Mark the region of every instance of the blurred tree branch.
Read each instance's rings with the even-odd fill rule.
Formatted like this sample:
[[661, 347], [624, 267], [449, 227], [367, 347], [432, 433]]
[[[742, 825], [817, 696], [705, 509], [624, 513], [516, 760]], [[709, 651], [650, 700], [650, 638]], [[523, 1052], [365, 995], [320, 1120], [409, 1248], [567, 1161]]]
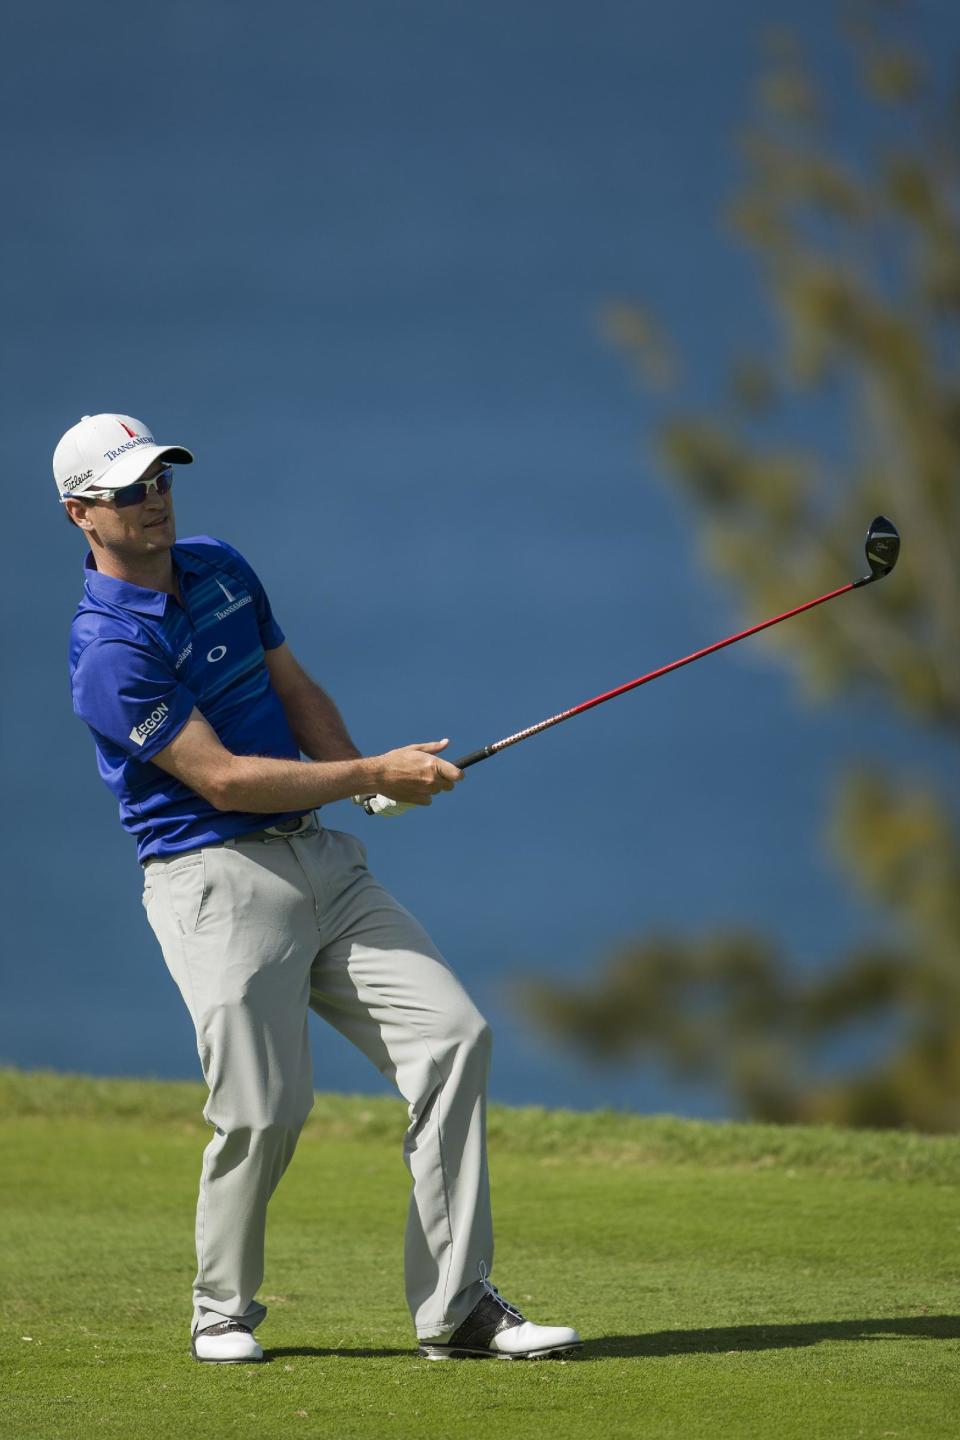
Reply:
[[[809, 693], [822, 700], [858, 687], [911, 721], [957, 738], [960, 727], [960, 202], [955, 138], [960, 94], [941, 94], [928, 67], [896, 32], [909, 23], [910, 7], [872, 2], [853, 10], [846, 27], [875, 154], [854, 160], [830, 132], [827, 106], [795, 38], [773, 35], [759, 86], [759, 118], [741, 145], [746, 178], [729, 219], [750, 250], [779, 328], [775, 355], [733, 357], [729, 402], [716, 415], [691, 415], [665, 405], [659, 443], [665, 467], [700, 513], [702, 557], [741, 592], [749, 615], [786, 610], [799, 595], [828, 590], [847, 564], [847, 537], [879, 510], [894, 516], [905, 539], [895, 579], [866, 606], [828, 606], [817, 625], [767, 633], [762, 642], [797, 670]], [[761, 1118], [954, 1129], [960, 1120], [960, 842], [956, 820], [940, 793], [860, 767], [842, 781], [828, 833], [836, 859], [888, 917], [893, 943], [842, 956], [825, 976], [803, 978], [788, 957], [746, 929], [693, 941], [661, 936], [640, 940], [609, 959], [598, 982], [565, 986], [542, 980], [523, 986], [523, 1000], [545, 1027], [585, 1054], [606, 1060], [656, 1057], [679, 1076], [714, 1080], [744, 1112]], [[607, 313], [608, 334], [628, 353], [646, 385], [668, 392], [677, 385], [678, 362], [659, 322], [640, 305], [620, 302]], [[846, 1027], [883, 1021], [896, 1032], [883, 1064], [829, 1082], [817, 1075], [823, 1044]], [[846, 422], [845, 455], [786, 443], [783, 420], [809, 404], [838, 406]]]

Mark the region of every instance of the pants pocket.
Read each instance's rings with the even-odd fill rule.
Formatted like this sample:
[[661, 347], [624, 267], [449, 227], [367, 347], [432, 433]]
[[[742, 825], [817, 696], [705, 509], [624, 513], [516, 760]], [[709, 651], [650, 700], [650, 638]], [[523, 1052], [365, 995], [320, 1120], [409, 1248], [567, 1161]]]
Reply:
[[163, 869], [163, 881], [169, 905], [181, 934], [185, 936], [192, 935], [196, 932], [208, 890], [207, 866], [204, 853], [199, 851], [182, 861], [176, 861]]

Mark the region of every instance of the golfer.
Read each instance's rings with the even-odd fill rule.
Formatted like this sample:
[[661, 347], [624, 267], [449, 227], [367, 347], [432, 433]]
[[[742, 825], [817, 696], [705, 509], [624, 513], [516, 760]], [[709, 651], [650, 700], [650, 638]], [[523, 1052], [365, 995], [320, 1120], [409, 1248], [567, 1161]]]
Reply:
[[144, 423], [126, 415], [85, 416], [62, 437], [53, 456], [54, 478], [68, 518], [87, 538], [83, 595], [72, 623], [69, 655], [73, 708], [93, 734], [100, 775], [118, 800], [120, 821], [136, 842], [146, 914], [193, 1021], [209, 1097], [203, 1114], [215, 1132], [203, 1155], [197, 1213], [191, 1351], [198, 1361], [237, 1362], [263, 1358], [255, 1332], [267, 1313], [260, 1299], [267, 1205], [291, 1158], [313, 1100], [307, 1014], [311, 1008], [348, 1038], [398, 1087], [410, 1110], [402, 1155], [413, 1179], [404, 1253], [406, 1295], [421, 1355], [434, 1359], [476, 1355], [527, 1357], [566, 1351], [580, 1344], [576, 1330], [530, 1323], [489, 1283], [494, 1253], [484, 1130], [490, 1029], [422, 928], [372, 877], [358, 839], [318, 823], [317, 808], [355, 795], [380, 794], [387, 814], [453, 789], [463, 774], [440, 756], [445, 740], [405, 746], [374, 757], [359, 754], [332, 699], [299, 667], [250, 563], [226, 542], [202, 535], [177, 543], [172, 492], [174, 468], [194, 460], [184, 447], [157, 444]]

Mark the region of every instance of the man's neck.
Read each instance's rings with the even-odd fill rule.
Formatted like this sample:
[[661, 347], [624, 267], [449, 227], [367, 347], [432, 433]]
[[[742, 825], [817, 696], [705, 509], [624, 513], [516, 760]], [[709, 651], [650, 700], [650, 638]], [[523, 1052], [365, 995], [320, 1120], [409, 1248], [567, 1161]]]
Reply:
[[95, 567], [100, 573], [142, 588], [179, 595], [179, 588], [170, 550], [130, 560], [110, 552], [100, 545], [91, 546]]

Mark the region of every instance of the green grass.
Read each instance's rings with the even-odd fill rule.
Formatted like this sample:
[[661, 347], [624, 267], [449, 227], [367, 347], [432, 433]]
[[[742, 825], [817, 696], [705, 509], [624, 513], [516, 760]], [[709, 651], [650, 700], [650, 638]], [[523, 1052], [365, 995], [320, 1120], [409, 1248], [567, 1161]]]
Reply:
[[587, 1341], [582, 1356], [567, 1362], [431, 1364], [416, 1358], [402, 1290], [401, 1257], [408, 1180], [399, 1156], [406, 1111], [399, 1101], [321, 1096], [271, 1210], [264, 1296], [271, 1311], [260, 1333], [269, 1363], [230, 1367], [198, 1366], [187, 1355], [194, 1199], [204, 1138], [201, 1086], [0, 1071], [2, 1282], [0, 1286], [0, 1436], [80, 1440], [304, 1436], [470, 1440], [474, 1437], [785, 1437], [956, 1437], [960, 1430], [960, 1140], [902, 1134], [691, 1122], [659, 1117], [493, 1108], [490, 1125], [497, 1249], [496, 1284], [538, 1320], [577, 1324]]

